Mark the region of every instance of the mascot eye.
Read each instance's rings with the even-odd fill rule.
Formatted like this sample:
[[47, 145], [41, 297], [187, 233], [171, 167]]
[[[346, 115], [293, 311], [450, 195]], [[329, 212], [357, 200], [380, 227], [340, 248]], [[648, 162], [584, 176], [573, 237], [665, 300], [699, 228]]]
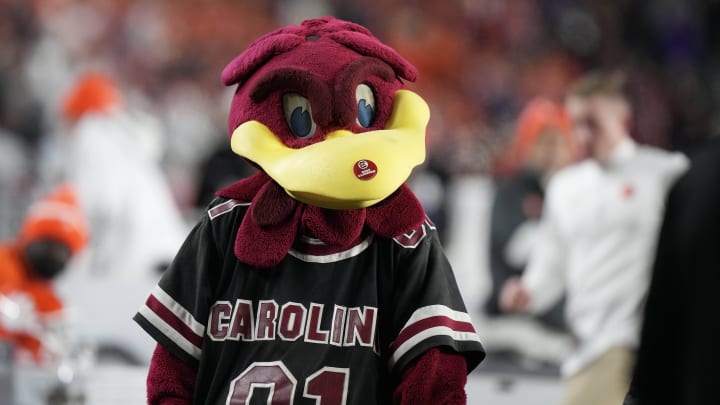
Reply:
[[357, 86], [356, 91], [356, 98], [358, 109], [357, 123], [362, 127], [367, 128], [371, 126], [375, 117], [375, 98], [372, 89], [368, 85], [363, 83]]
[[293, 135], [299, 138], [306, 138], [312, 136], [316, 130], [316, 123], [313, 121], [311, 108], [308, 99], [295, 93], [283, 94], [283, 110], [286, 121]]

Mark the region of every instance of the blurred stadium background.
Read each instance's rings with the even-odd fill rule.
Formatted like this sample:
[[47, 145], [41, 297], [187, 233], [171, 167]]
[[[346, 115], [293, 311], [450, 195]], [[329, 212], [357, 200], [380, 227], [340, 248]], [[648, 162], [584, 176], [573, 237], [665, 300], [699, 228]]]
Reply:
[[[13, 238], [29, 201], [48, 189], [62, 160], [62, 149], [54, 147], [67, 129], [61, 115], [61, 98], [78, 74], [89, 69], [101, 70], [116, 78], [130, 107], [156, 118], [161, 135], [151, 141], [161, 153], [160, 165], [175, 202], [188, 225], [194, 222], [208, 200], [208, 178], [223, 172], [244, 173], [242, 163], [228, 159], [226, 119], [232, 90], [220, 85], [219, 71], [254, 39], [272, 29], [310, 17], [331, 15], [363, 24], [417, 66], [421, 77], [413, 86], [432, 105], [428, 161], [411, 180], [414, 188], [438, 223], [469, 308], [478, 313], [478, 328], [483, 336], [481, 306], [488, 289], [487, 232], [494, 177], [506, 169], [505, 155], [520, 111], [531, 98], [541, 96], [561, 102], [569, 84], [583, 72], [598, 68], [620, 68], [627, 73], [637, 114], [631, 135], [640, 142], [689, 152], [718, 132], [720, 99], [720, 0], [614, 0], [227, 0], [0, 0], [0, 238]], [[130, 346], [147, 355], [150, 342], [129, 320], [152, 286], [152, 280], [81, 279], [61, 287], [62, 294], [78, 313], [78, 327], [89, 338]], [[552, 404], [561, 396], [556, 369], [543, 365], [505, 368], [491, 363], [474, 372], [469, 388], [470, 403]], [[142, 404], [144, 364], [119, 357], [109, 361], [89, 384], [89, 398], [101, 398], [95, 403]], [[108, 307], [93, 306], [99, 296], [114, 294]]]

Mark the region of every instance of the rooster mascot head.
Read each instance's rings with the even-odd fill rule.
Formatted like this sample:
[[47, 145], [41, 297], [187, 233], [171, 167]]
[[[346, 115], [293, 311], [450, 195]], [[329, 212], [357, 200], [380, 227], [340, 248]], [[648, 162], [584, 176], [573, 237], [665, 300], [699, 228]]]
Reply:
[[280, 261], [299, 236], [311, 237], [330, 250], [351, 246], [367, 231], [391, 238], [410, 231], [426, 220], [424, 211], [410, 190], [404, 184], [414, 167], [422, 163], [425, 157], [425, 134], [429, 116], [428, 106], [421, 97], [406, 88], [405, 81], [415, 81], [417, 73], [416, 69], [391, 48], [383, 44], [365, 28], [356, 24], [327, 17], [303, 22], [300, 26], [283, 27], [258, 39], [226, 66], [222, 73], [223, 84], [237, 86], [228, 116], [232, 150], [258, 167], [260, 172], [219, 192], [220, 196], [252, 202], [250, 211], [239, 227], [234, 252], [240, 260], [259, 267], [271, 267]]

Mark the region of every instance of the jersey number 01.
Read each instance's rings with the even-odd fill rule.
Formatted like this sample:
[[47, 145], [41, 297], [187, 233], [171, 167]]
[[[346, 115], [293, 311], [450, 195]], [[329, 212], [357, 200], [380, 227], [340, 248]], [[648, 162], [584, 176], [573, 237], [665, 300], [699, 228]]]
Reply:
[[[268, 405], [292, 405], [293, 403], [297, 380], [281, 361], [275, 362], [256, 362], [252, 364], [231, 382], [231, 386], [226, 403], [230, 405], [241, 405], [250, 404], [255, 388], [269, 388]], [[349, 368], [324, 367], [308, 377], [305, 382], [303, 394], [304, 398], [315, 399], [315, 405], [346, 405], [348, 388]]]

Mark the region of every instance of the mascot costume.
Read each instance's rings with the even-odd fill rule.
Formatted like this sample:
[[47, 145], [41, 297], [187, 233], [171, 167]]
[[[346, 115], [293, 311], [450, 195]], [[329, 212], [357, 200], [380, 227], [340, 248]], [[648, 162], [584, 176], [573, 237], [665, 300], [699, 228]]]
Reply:
[[425, 156], [425, 132], [429, 117], [428, 105], [402, 83], [416, 79], [416, 69], [359, 25], [327, 17], [280, 29], [259, 38], [221, 72], [224, 85], [237, 85], [229, 117], [232, 150], [258, 167], [259, 172], [222, 190], [187, 239], [161, 281], [134, 318], [158, 343], [148, 374], [148, 399], [150, 404], [414, 404], [464, 404], [466, 376], [485, 356], [432, 223], [427, 219], [421, 205], [404, 182]]

